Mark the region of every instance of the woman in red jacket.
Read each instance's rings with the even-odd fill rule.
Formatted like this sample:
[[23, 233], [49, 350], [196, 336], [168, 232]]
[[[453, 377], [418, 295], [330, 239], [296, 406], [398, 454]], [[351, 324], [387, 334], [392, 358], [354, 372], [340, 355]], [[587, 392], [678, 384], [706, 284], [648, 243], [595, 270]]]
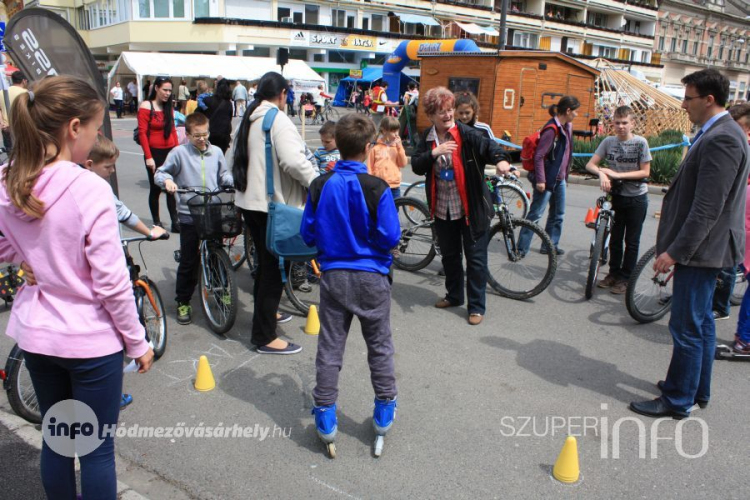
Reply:
[[[170, 151], [178, 145], [178, 141], [173, 118], [173, 104], [172, 83], [171, 79], [164, 77], [157, 77], [147, 101], [141, 103], [138, 113], [138, 124], [140, 143], [144, 154], [150, 188], [149, 197], [149, 206], [154, 225], [164, 227], [159, 217], [159, 197], [162, 189], [154, 183], [154, 173], [164, 162]], [[179, 233], [179, 223], [177, 215], [175, 196], [167, 193], [167, 205], [172, 223], [171, 232]]]

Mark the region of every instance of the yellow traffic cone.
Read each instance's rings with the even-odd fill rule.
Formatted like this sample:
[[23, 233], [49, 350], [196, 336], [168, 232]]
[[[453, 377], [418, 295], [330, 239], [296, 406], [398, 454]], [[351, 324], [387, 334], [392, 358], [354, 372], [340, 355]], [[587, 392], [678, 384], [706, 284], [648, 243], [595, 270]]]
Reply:
[[195, 384], [195, 389], [202, 392], [210, 391], [215, 388], [215, 381], [208, 361], [206, 356], [202, 355], [199, 359]]
[[553, 477], [559, 481], [568, 484], [577, 482], [580, 476], [580, 472], [576, 438], [572, 436], [568, 436], [553, 468]]
[[311, 335], [319, 335], [320, 329], [320, 323], [317, 308], [315, 305], [311, 305], [307, 318], [306, 323], [304, 330], [305, 333]]

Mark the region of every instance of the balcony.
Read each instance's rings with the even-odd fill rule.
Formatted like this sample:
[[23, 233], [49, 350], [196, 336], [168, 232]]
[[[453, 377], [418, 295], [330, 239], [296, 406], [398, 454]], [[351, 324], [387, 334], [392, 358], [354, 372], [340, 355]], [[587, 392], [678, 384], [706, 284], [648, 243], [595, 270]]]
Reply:
[[470, 8], [478, 10], [489, 11], [493, 11], [493, 4], [492, 0], [436, 0], [437, 3]]

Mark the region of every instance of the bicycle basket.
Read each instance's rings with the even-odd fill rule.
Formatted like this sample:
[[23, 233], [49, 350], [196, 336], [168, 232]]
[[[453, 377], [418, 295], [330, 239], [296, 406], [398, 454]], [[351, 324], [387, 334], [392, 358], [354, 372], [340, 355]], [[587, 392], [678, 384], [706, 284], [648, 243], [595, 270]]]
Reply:
[[218, 239], [237, 236], [242, 232], [243, 226], [241, 212], [236, 206], [231, 195], [223, 193], [215, 195], [198, 194], [188, 201], [188, 205], [198, 237], [203, 240], [210, 239]]

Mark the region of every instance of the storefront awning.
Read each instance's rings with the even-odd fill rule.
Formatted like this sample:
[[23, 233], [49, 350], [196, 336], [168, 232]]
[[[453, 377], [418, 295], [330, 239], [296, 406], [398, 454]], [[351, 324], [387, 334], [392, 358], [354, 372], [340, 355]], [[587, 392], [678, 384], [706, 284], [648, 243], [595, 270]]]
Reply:
[[495, 28], [489, 27], [480, 26], [480, 28], [486, 32], [486, 34], [490, 35], [491, 36], [499, 36], [500, 34]]
[[479, 35], [485, 35], [488, 33], [484, 29], [473, 23], [466, 23], [455, 21], [455, 24], [459, 26], [462, 30], [470, 34]]
[[399, 18], [401, 22], [405, 23], [420, 24], [431, 26], [441, 26], [436, 20], [431, 17], [412, 14], [396, 13]]

